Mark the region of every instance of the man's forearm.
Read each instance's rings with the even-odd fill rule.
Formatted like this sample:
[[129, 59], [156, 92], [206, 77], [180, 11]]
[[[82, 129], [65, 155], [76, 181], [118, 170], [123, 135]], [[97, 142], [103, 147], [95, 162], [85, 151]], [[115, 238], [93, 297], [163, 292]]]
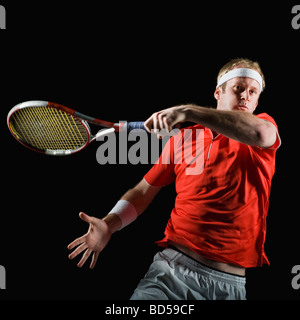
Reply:
[[186, 116], [186, 120], [203, 125], [218, 133], [225, 135], [227, 137], [248, 145], [266, 147], [270, 146], [275, 143], [276, 135], [275, 127], [271, 124], [257, 117], [250, 113], [241, 111], [226, 111], [209, 108], [201, 107], [194, 105], [183, 106]]
[[120, 198], [128, 201], [134, 206], [137, 211], [138, 215], [139, 215], [144, 212], [159, 191], [160, 191], [161, 187], [153, 187], [147, 183], [143, 178], [134, 188], [130, 189]]
[[[161, 188], [162, 187], [153, 187], [148, 184], [143, 178], [134, 188], [128, 190], [121, 198], [121, 200], [125, 200], [129, 202], [135, 209], [137, 214], [139, 215], [147, 208]], [[122, 224], [122, 221], [118, 215], [112, 212], [103, 218], [103, 219], [107, 224], [111, 233], [113, 233], [121, 228]]]

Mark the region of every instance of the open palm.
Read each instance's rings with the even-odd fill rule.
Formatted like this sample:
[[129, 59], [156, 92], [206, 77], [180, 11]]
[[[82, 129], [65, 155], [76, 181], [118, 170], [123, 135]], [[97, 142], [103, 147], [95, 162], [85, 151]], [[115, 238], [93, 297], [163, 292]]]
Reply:
[[81, 211], [79, 215], [84, 222], [89, 223], [89, 228], [87, 233], [80, 237], [76, 239], [68, 245], [68, 249], [71, 250], [77, 246], [77, 247], [69, 256], [69, 260], [74, 258], [81, 253], [84, 252], [81, 259], [77, 265], [78, 267], [82, 267], [93, 251], [92, 260], [90, 266], [91, 270], [95, 267], [98, 257], [100, 253], [104, 248], [110, 239], [111, 237], [111, 233], [108, 228], [107, 224], [103, 220], [93, 217], [89, 216]]

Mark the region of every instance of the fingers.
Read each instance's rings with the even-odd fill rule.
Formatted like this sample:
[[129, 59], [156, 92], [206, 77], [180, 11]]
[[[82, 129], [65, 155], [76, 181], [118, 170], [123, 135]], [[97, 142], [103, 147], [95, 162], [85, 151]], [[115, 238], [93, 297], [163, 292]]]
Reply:
[[[88, 248], [88, 246], [85, 242], [83, 243], [79, 242], [82, 244], [79, 246], [68, 256], [70, 260], [74, 259], [77, 256], [85, 250], [86, 250], [83, 255], [80, 261], [78, 262], [77, 266], [80, 268], [84, 265], [86, 261], [89, 257], [90, 255], [93, 251], [92, 249]], [[95, 266], [100, 252], [94, 252], [92, 258], [91, 264], [90, 265], [90, 269], [93, 269]], [[76, 241], [81, 239], [80, 238], [73, 241], [69, 246], [68, 244], [68, 249], [71, 249], [78, 244], [77, 243]]]
[[67, 246], [68, 249], [71, 250], [78, 245], [84, 242], [85, 242], [86, 235], [84, 235], [76, 239]]
[[[81, 259], [80, 260], [77, 265], [80, 268], [84, 265], [86, 261], [89, 257], [93, 251], [93, 249], [89, 248], [88, 242], [90, 233], [92, 232], [94, 226], [98, 219], [97, 219], [86, 214], [80, 211], [79, 216], [79, 217], [90, 225], [88, 233], [76, 239], [67, 246], [68, 249], [71, 250], [78, 246], [73, 252], [68, 255], [69, 259], [73, 259], [83, 252], [84, 252]], [[91, 270], [92, 269], [94, 268], [98, 258], [100, 252], [94, 252], [90, 266]]]
[[90, 269], [93, 269], [95, 266], [98, 259], [99, 253], [100, 252], [94, 252], [92, 258], [91, 264], [90, 265]]
[[153, 124], [153, 120], [152, 115], [151, 117], [147, 119], [144, 123], [144, 125], [146, 129], [150, 134], [151, 132], [151, 131]]
[[150, 118], [147, 119], [144, 123], [144, 125], [147, 131], [149, 132], [156, 133], [161, 129], [162, 129], [162, 122], [160, 114], [160, 112], [155, 112], [157, 113], [152, 114]]
[[[80, 268], [84, 265], [86, 261], [89, 257], [92, 252], [92, 251], [85, 242], [78, 247], [68, 256], [71, 260], [73, 259], [85, 250], [86, 250], [83, 255], [81, 259], [78, 263], [77, 266]], [[92, 270], [95, 266], [99, 255], [99, 252], [94, 252], [91, 263], [90, 267]]]
[[165, 116], [163, 112], [158, 112], [156, 113], [155, 113], [149, 118], [145, 121], [145, 127], [148, 132], [156, 134], [158, 137], [159, 138], [160, 138], [168, 133], [170, 130], [167, 117]]
[[176, 106], [178, 107], [173, 107], [166, 109], [160, 111], [152, 114], [150, 118], [148, 118], [145, 122], [145, 127], [147, 131], [158, 135], [158, 137], [161, 137], [170, 133], [175, 125], [181, 122], [184, 122], [186, 116], [182, 109], [184, 107], [182, 106]]
[[93, 217], [92, 217], [88, 215], [83, 212], [80, 212], [79, 215], [80, 218], [84, 221], [88, 223], [92, 223], [93, 221]]
[[92, 251], [92, 250], [88, 248], [84, 253], [81, 259], [78, 263], [77, 266], [80, 268], [84, 265], [86, 261], [89, 257]]
[[157, 120], [153, 122], [153, 125], [154, 133], [158, 133], [161, 131], [165, 131], [169, 132], [169, 125], [168, 123], [169, 119], [168, 114], [164, 114], [166, 113], [162, 111], [155, 114], [155, 119]]
[[172, 129], [172, 126], [170, 125], [171, 123], [171, 118], [163, 117], [162, 118], [162, 129], [163, 127], [166, 131], [167, 129], [168, 134]]
[[[76, 239], [67, 246], [68, 249], [70, 250], [74, 248], [76, 246], [84, 242], [85, 242], [86, 238], [86, 234]], [[92, 223], [94, 222], [94, 217], [89, 216], [86, 214], [82, 212], [80, 212], [79, 215], [80, 218], [84, 221], [91, 224]]]
[[73, 259], [74, 258], [82, 252], [87, 248], [88, 248], [88, 245], [84, 242], [79, 246], [70, 254], [69, 253], [69, 257], [68, 255], [69, 259]]

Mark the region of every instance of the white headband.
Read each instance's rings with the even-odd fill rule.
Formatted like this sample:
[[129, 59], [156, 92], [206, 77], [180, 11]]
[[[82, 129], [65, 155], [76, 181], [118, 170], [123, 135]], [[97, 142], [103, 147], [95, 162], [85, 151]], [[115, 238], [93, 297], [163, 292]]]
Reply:
[[217, 87], [221, 86], [223, 84], [229, 80], [238, 77], [246, 77], [251, 78], [257, 81], [260, 85], [260, 92], [262, 92], [263, 87], [262, 82], [262, 78], [260, 74], [256, 71], [252, 69], [246, 68], [237, 68], [239, 69], [234, 69], [230, 71], [221, 77], [218, 82]]

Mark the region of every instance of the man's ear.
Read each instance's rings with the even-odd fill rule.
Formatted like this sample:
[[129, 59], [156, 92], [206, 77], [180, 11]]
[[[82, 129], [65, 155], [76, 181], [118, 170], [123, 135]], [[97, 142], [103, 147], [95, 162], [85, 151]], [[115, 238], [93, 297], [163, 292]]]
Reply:
[[222, 88], [221, 87], [217, 87], [214, 93], [214, 96], [217, 101], [221, 99], [220, 98], [222, 93]]

